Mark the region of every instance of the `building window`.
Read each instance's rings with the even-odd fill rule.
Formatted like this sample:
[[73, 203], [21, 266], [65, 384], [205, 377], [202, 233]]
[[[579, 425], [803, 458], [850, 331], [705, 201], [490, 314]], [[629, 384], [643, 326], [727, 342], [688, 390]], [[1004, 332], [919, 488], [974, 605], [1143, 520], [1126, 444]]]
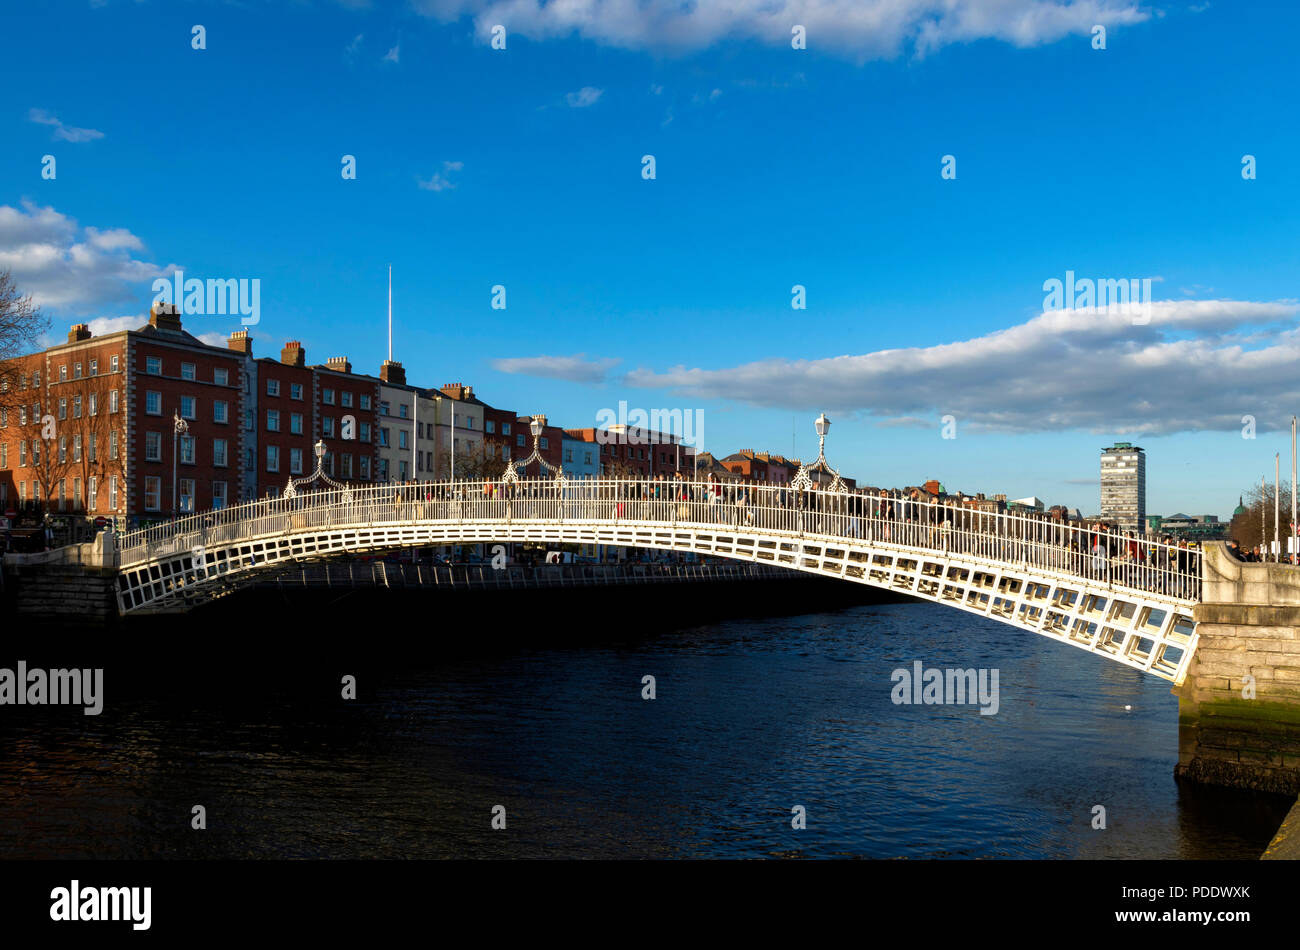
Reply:
[[82, 437], [80, 433], [74, 434], [73, 441], [73, 462], [81, 462], [82, 441]]
[[118, 434], [116, 429], [110, 431], [109, 438], [109, 454], [110, 460], [116, 460], [118, 457]]
[[160, 511], [161, 478], [157, 476], [145, 476], [145, 489], [144, 506], [146, 511]]
[[333, 389], [329, 388], [322, 389], [322, 402], [326, 405], [334, 405], [335, 401], [335, 394]]
[[290, 473], [295, 475], [302, 474], [303, 470], [303, 450], [300, 448], [290, 448]]
[[180, 413], [181, 417], [188, 420], [192, 420], [196, 419], [196, 397], [188, 396], [182, 396], [180, 399]]
[[226, 467], [228, 464], [228, 442], [224, 439], [213, 439], [213, 465], [219, 467]]
[[119, 370], [119, 357], [116, 355], [110, 357], [110, 369], [112, 373], [117, 373]]
[[19, 442], [19, 467], [23, 468], [27, 466], [27, 442], [24, 440]]
[[146, 358], [146, 373], [150, 375], [161, 375], [162, 367], [161, 358], [156, 356], [150, 356]]
[[495, 434], [495, 422], [492, 420], [485, 420], [485, 433], [490, 434]]
[[353, 457], [351, 453], [346, 453], [340, 456], [341, 477], [345, 479], [352, 479], [352, 467]]
[[465, 428], [470, 430], [474, 429], [475, 423], [475, 417], [471, 415], [465, 418]]
[[225, 386], [229, 384], [229, 373], [228, 369], [222, 368], [214, 368], [213, 375], [213, 380], [215, 384]]
[[389, 403], [385, 401], [381, 401], [380, 406], [380, 414], [384, 416], [390, 416], [390, 408]]
[[321, 421], [322, 423], [322, 435], [325, 437], [334, 437], [335, 433], [335, 420], [331, 417], [323, 417]]
[[195, 438], [188, 435], [182, 435], [179, 440], [180, 448], [180, 462], [183, 464], [193, 465], [195, 462]]
[[227, 483], [224, 481], [214, 481], [212, 485], [212, 510], [219, 510], [226, 507], [227, 499]]
[[378, 429], [379, 437], [378, 443], [380, 447], [387, 447], [390, 445], [389, 434], [389, 429], [382, 427]]
[[66, 420], [67, 401], [65, 397], [60, 397], [58, 405], [58, 420]]
[[58, 510], [61, 511], [65, 510], [67, 496], [66, 491], [66, 479], [60, 478], [58, 484]]
[[8, 443], [0, 444], [0, 469], [8, 469]]
[[119, 505], [118, 500], [118, 477], [111, 474], [109, 488], [109, 505], [112, 510], [116, 511]]
[[290, 387], [290, 394], [292, 399], [301, 401], [303, 398], [303, 386], [299, 383], [292, 383]]
[[182, 362], [181, 367], [181, 378], [184, 380], [194, 380], [196, 377], [196, 369], [194, 363]]
[[74, 477], [73, 484], [72, 506], [74, 510], [81, 507], [82, 503], [82, 481], [80, 477]]
[[409, 447], [408, 431], [404, 429], [400, 429], [398, 435], [398, 448], [403, 450]]
[[267, 431], [277, 432], [280, 431], [280, 414], [278, 410], [267, 410], [266, 419], [266, 427]]
[[542, 436], [539, 440], [539, 446], [540, 450], [545, 450], [549, 448], [548, 443], [547, 437]]
[[89, 361], [89, 376], [94, 377], [98, 375], [97, 368], [97, 359], [93, 359]]
[[266, 395], [272, 397], [278, 397], [280, 394], [280, 385], [277, 379], [268, 378], [266, 381]]
[[584, 451], [584, 464], [588, 466], [592, 465], [593, 460], [591, 451]]
[[67, 462], [67, 436], [60, 436], [58, 444], [58, 460], [61, 465]]
[[399, 417], [403, 419], [409, 418], [409, 408], [406, 403], [399, 404]]
[[371, 406], [371, 396], [363, 393], [359, 398], [359, 408], [363, 410], [370, 410]]
[[157, 391], [146, 391], [146, 414], [153, 415], [161, 415], [161, 393]]
[[360, 441], [368, 443], [371, 441], [371, 425], [367, 422], [361, 422], [359, 425], [359, 437]]
[[573, 463], [573, 450], [570, 448], [566, 448], [564, 451], [564, 463]]
[[109, 395], [110, 406], [109, 413], [116, 413], [119, 409], [119, 391], [115, 389], [110, 391]]
[[73, 418], [81, 418], [82, 401], [80, 393], [73, 397]]
[[181, 478], [178, 485], [179, 499], [179, 507], [181, 511], [191, 512], [195, 510], [195, 481], [191, 478]]
[[370, 480], [370, 457], [365, 455], [359, 456], [359, 477], [364, 480]]
[[88, 397], [88, 415], [93, 416], [97, 414], [97, 393], [90, 393]]
[[87, 457], [89, 462], [94, 463], [97, 461], [97, 434], [91, 433], [88, 438], [87, 451]]
[[300, 435], [303, 433], [303, 415], [300, 413], [291, 413], [290, 418], [290, 433]]
[[525, 439], [523, 434], [518, 434], [516, 437], [516, 443], [518, 447], [525, 447]]
[[146, 432], [145, 447], [145, 461], [161, 461], [161, 433], [157, 432]]
[[76, 362], [74, 365], [74, 379], [80, 379], [83, 375], [81, 362]]
[[271, 445], [266, 447], [266, 470], [269, 472], [279, 472], [280, 468], [280, 451], [278, 446]]
[[353, 393], [349, 391], [344, 391], [340, 393], [341, 403], [342, 407], [349, 408], [353, 406]]
[[228, 402], [220, 400], [215, 400], [213, 404], [214, 418], [214, 422], [223, 424], [228, 423], [229, 406]]
[[59, 373], [59, 381], [62, 382], [67, 380], [67, 368], [66, 364], [60, 366]]

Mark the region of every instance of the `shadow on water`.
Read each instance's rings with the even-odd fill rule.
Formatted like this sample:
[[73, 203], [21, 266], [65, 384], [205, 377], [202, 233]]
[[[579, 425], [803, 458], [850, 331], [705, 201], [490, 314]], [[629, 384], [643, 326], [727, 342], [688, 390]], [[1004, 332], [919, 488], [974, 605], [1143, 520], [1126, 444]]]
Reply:
[[[1255, 858], [1291, 804], [1287, 800], [1175, 783], [1177, 705], [1165, 682], [969, 614], [830, 581], [804, 580], [485, 593], [247, 591], [190, 614], [135, 619], [113, 631], [31, 638], [1, 665], [104, 667], [106, 709], [97, 717], [69, 708], [9, 707], [0, 721], [0, 855], [12, 857], [694, 857]], [[991, 668], [1000, 671], [1000, 710], [984, 717], [975, 706], [899, 705], [891, 697], [894, 672], [917, 661], [928, 667]], [[509, 833], [491, 830], [491, 808], [505, 807]], [[190, 830], [191, 808], [207, 809], [207, 831]], [[807, 829], [790, 828], [793, 805], [807, 808]], [[343, 676], [356, 676], [356, 700], [341, 698]], [[1107, 807], [1107, 830], [1091, 827], [1096, 804]], [[646, 675], [655, 677], [656, 697], [643, 699]]]

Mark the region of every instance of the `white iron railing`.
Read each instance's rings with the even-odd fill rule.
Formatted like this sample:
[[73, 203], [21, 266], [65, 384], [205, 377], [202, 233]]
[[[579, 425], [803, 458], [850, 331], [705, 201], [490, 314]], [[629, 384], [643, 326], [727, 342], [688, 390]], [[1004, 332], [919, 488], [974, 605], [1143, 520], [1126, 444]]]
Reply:
[[507, 485], [499, 481], [428, 482], [299, 492], [295, 497], [264, 499], [124, 533], [117, 542], [119, 567], [126, 569], [170, 552], [292, 532], [408, 522], [652, 522], [792, 536], [812, 540], [857, 540], [878, 545], [976, 557], [1010, 565], [1072, 575], [1088, 581], [1193, 603], [1200, 598], [1201, 552], [1197, 549], [1030, 514], [985, 512], [958, 505], [916, 501], [894, 493], [872, 494], [697, 481], [636, 479], [534, 480]]

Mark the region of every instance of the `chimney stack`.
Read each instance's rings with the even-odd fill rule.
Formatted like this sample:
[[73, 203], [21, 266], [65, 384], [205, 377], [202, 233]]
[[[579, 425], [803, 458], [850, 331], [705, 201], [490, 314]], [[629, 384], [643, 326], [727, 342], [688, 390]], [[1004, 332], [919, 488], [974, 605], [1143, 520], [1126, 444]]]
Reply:
[[351, 365], [349, 360], [345, 357], [330, 357], [326, 363], [326, 368], [340, 373], [351, 374]]
[[305, 364], [305, 351], [302, 347], [300, 341], [287, 341], [281, 353], [280, 359], [281, 363], [287, 366], [298, 367], [303, 367]]
[[159, 330], [176, 331], [182, 331], [182, 323], [180, 319], [179, 310], [175, 304], [156, 303], [151, 309], [149, 325]]
[[405, 372], [401, 363], [393, 360], [385, 360], [381, 366], [380, 378], [383, 382], [396, 385], [406, 385], [406, 380]]
[[247, 330], [238, 330], [232, 332], [228, 340], [228, 348], [233, 351], [238, 352], [247, 356], [252, 356], [252, 343]]
[[87, 324], [82, 323], [73, 325], [68, 334], [67, 343], [73, 343], [80, 342], [91, 339], [92, 334]]

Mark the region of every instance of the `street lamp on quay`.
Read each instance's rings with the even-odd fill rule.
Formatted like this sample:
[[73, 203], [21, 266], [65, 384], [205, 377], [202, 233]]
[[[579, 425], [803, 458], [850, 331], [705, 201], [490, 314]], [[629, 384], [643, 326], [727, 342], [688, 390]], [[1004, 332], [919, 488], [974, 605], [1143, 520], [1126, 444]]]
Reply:
[[188, 433], [188, 424], [186, 420], [179, 416], [179, 412], [174, 410], [173, 443], [173, 517], [177, 517], [179, 513], [177, 502], [177, 483], [178, 443], [180, 435]]

